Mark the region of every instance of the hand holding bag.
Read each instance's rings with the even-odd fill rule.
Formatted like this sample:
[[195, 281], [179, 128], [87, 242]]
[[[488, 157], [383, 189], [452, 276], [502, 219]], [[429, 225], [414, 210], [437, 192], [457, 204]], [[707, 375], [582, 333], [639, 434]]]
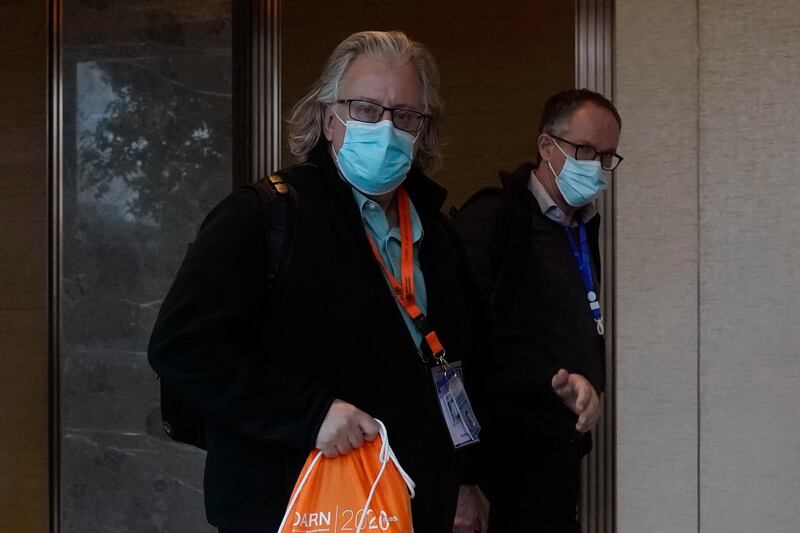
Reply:
[[318, 449], [311, 452], [299, 476], [278, 533], [325, 533], [368, 532], [413, 533], [410, 501], [414, 494], [414, 483], [400, 465], [389, 445], [387, 430], [379, 419], [380, 433], [376, 439], [345, 455], [327, 459]]

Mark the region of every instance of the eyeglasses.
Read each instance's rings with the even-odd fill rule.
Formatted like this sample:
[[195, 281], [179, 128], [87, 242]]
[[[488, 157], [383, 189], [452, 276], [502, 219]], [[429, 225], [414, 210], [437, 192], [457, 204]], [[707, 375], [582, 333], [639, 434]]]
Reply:
[[554, 135], [548, 134], [552, 138], [572, 145], [575, 149], [575, 154], [574, 156], [576, 160], [591, 161], [599, 158], [601, 166], [604, 170], [611, 171], [615, 170], [623, 160], [624, 158], [614, 152], [599, 152], [591, 145], [578, 144]]
[[386, 110], [390, 111], [392, 123], [399, 129], [403, 130], [410, 133], [415, 133], [421, 130], [428, 115], [407, 109], [386, 107], [376, 103], [368, 101], [355, 99], [344, 99], [342, 100], [337, 100], [337, 104], [347, 104], [350, 118], [357, 121], [368, 123], [376, 123], [380, 121]]

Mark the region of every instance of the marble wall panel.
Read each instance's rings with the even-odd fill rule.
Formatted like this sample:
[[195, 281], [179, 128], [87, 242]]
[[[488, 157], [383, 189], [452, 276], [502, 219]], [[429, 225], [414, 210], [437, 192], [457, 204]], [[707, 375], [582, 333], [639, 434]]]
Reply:
[[146, 359], [147, 340], [161, 302], [203, 217], [214, 204], [231, 190], [232, 116], [232, 2], [220, 1], [120, 1], [65, 0], [63, 23], [63, 209], [61, 302], [60, 405], [60, 485], [61, 527], [64, 532], [109, 531], [207, 531], [202, 494], [203, 452], [168, 440], [160, 427], [157, 380]]

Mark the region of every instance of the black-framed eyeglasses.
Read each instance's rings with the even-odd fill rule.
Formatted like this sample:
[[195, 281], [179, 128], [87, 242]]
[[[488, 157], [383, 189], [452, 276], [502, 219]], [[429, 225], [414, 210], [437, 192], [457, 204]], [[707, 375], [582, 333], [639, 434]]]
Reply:
[[601, 166], [604, 170], [611, 171], [615, 170], [623, 160], [624, 158], [614, 152], [598, 152], [592, 145], [578, 144], [555, 135], [547, 134], [552, 138], [569, 144], [575, 148], [575, 160], [589, 161], [599, 159]]
[[378, 123], [387, 109], [391, 115], [391, 120], [395, 127], [410, 133], [418, 133], [422, 128], [428, 115], [408, 109], [387, 107], [373, 102], [356, 99], [344, 99], [336, 101], [339, 104], [348, 104], [349, 117], [357, 121], [368, 123]]

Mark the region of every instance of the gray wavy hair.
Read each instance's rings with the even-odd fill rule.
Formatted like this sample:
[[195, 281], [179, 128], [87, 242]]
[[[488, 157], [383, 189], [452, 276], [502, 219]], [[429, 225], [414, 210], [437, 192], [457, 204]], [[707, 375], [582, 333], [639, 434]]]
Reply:
[[439, 94], [440, 78], [438, 67], [433, 56], [425, 46], [408, 38], [402, 31], [365, 31], [352, 34], [338, 45], [331, 55], [321, 75], [305, 96], [294, 105], [288, 118], [287, 134], [290, 151], [299, 162], [306, 161], [322, 135], [323, 120], [326, 107], [335, 103], [339, 98], [339, 85], [345, 73], [354, 60], [362, 56], [376, 56], [410, 63], [416, 70], [422, 84], [425, 100], [425, 113], [430, 116], [418, 138], [417, 162], [426, 173], [435, 171], [441, 159], [439, 144], [442, 111], [444, 104]]

